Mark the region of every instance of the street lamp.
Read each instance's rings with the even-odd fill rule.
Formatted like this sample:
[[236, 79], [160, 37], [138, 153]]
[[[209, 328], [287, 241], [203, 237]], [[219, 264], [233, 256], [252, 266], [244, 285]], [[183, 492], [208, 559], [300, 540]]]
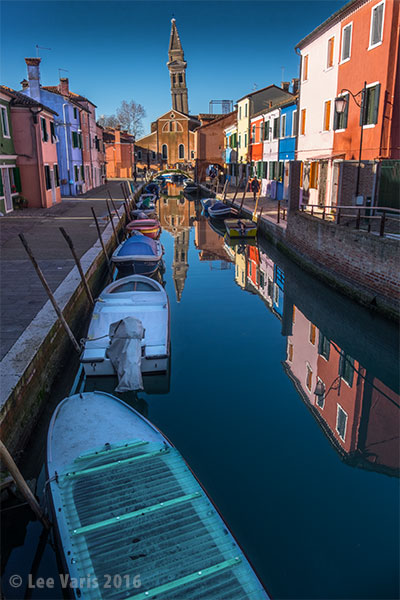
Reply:
[[[349, 100], [341, 94], [345, 93], [350, 94], [354, 101], [359, 108], [361, 113], [360, 118], [360, 142], [357, 175], [355, 196], [357, 201], [359, 194], [360, 171], [361, 167], [361, 161], [363, 137], [363, 128], [365, 115], [366, 95], [366, 82], [364, 82], [364, 88], [355, 94], [353, 94], [349, 89], [342, 89], [339, 96], [335, 98], [335, 112], [342, 115], [345, 111]], [[356, 99], [360, 96], [359, 100]]]
[[314, 392], [314, 393], [318, 398], [319, 399], [326, 398], [328, 394], [331, 390], [338, 390], [339, 396], [340, 394], [341, 380], [341, 375], [338, 375], [334, 380], [328, 390], [329, 391], [326, 391], [326, 387], [324, 382], [320, 379], [318, 379]]

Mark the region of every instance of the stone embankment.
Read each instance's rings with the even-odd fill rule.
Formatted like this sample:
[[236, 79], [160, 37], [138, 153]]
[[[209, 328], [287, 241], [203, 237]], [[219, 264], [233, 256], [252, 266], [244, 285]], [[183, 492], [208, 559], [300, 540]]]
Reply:
[[[2, 230], [6, 234], [2, 239], [2, 271], [10, 273], [10, 268], [15, 267], [14, 278], [9, 280], [9, 293], [3, 287], [2, 306], [6, 320], [11, 323], [13, 312], [16, 323], [24, 331], [12, 345], [10, 337], [5, 340], [7, 350], [0, 363], [1, 398], [0, 403], [0, 437], [10, 451], [14, 452], [23, 448], [42, 410], [55, 377], [71, 352], [71, 343], [50, 302], [44, 298], [39, 280], [29, 260], [24, 260], [22, 246], [17, 236], [19, 231], [23, 230], [28, 243], [32, 244], [39, 263], [51, 285], [56, 300], [78, 341], [85, 331], [91, 308], [75, 263], [66, 258], [70, 252], [57, 227], [63, 226], [76, 244], [82, 267], [94, 297], [100, 292], [108, 275], [104, 255], [91, 214], [90, 206], [94, 206], [100, 222], [103, 240], [109, 256], [116, 244], [105, 201], [108, 189], [104, 188], [95, 196], [63, 200], [63, 208], [55, 207], [41, 216], [37, 210], [33, 215], [27, 215], [25, 211], [13, 218], [5, 217], [1, 224]], [[124, 212], [119, 185], [115, 182], [109, 186], [121, 216]], [[30, 293], [41, 301], [41, 308], [34, 307], [35, 314], [30, 313]], [[61, 282], [55, 275], [58, 267], [65, 278]], [[24, 280], [32, 276], [31, 287], [24, 286]], [[115, 227], [119, 229], [121, 222], [114, 216]], [[19, 301], [14, 297], [16, 288], [19, 294]], [[26, 222], [30, 223], [31, 230], [25, 228]], [[17, 326], [9, 336], [19, 331]], [[24, 306], [27, 314], [23, 315]], [[140, 187], [135, 195], [140, 193]]]

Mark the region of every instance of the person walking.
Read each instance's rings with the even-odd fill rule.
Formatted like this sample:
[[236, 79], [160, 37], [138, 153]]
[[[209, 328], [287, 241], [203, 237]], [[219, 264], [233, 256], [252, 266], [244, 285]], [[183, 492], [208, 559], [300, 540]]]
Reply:
[[254, 176], [250, 183], [250, 189], [253, 193], [253, 197], [254, 201], [255, 202], [257, 198], [257, 195], [260, 189], [260, 184], [257, 178]]

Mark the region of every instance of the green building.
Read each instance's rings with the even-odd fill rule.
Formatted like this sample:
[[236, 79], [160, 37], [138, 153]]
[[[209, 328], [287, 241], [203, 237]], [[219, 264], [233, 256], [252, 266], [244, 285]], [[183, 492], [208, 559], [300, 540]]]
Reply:
[[0, 183], [0, 213], [3, 215], [13, 210], [13, 200], [17, 199], [21, 190], [19, 170], [16, 164], [17, 157], [15, 151], [12, 134], [12, 130], [10, 108], [10, 98], [0, 92], [0, 168], [1, 172]]

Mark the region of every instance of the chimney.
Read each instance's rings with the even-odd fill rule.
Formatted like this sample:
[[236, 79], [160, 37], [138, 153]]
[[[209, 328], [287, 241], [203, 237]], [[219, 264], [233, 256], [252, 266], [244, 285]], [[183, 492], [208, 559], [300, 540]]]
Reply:
[[289, 90], [290, 82], [283, 82], [282, 81], [281, 86], [283, 90], [288, 92]]
[[291, 84], [292, 82], [292, 93], [295, 94], [298, 92], [299, 86], [299, 78], [293, 78]]
[[62, 95], [67, 96], [69, 95], [69, 79], [67, 78], [60, 78], [60, 82], [58, 86], [59, 91]]
[[30, 97], [40, 102], [40, 69], [39, 67], [41, 60], [40, 58], [24, 58], [27, 66], [29, 85], [26, 89], [29, 93]]
[[20, 83], [22, 87], [22, 91], [23, 89], [24, 91], [28, 89], [29, 87], [29, 82], [25, 79], [23, 79]]

